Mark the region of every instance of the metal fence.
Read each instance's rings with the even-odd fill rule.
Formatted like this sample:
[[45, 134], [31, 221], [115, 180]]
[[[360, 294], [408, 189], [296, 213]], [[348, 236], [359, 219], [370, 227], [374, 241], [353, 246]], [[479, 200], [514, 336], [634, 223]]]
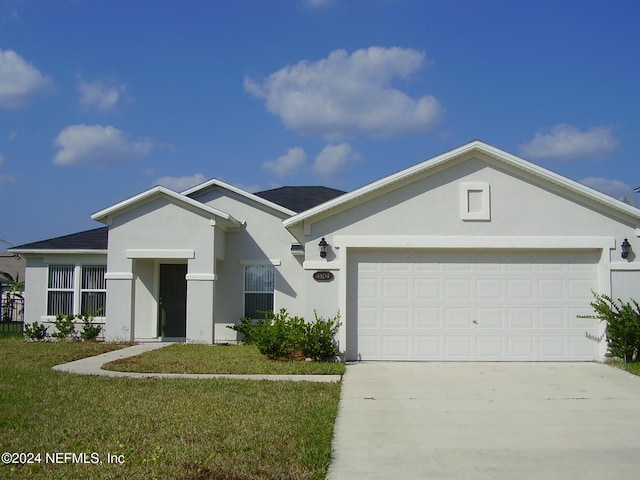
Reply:
[[24, 297], [17, 295], [3, 295], [0, 310], [0, 336], [17, 335], [22, 335], [24, 324]]

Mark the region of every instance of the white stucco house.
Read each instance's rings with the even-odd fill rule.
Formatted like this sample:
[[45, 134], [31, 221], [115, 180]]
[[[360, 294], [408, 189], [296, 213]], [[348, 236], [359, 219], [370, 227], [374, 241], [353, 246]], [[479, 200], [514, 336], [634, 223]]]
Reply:
[[[27, 258], [26, 322], [47, 321], [58, 311], [105, 308], [105, 338], [142, 341], [170, 339], [207, 343], [237, 341], [236, 332], [226, 327], [258, 309], [286, 309], [292, 314], [314, 319], [313, 311], [326, 318], [341, 313], [343, 323], [337, 338], [347, 360], [438, 360], [543, 361], [604, 359], [606, 342], [593, 340], [603, 335], [604, 325], [576, 316], [591, 312], [592, 291], [627, 299], [640, 297], [640, 210], [634, 207], [480, 141], [474, 141], [348, 193], [321, 187], [286, 187], [253, 194], [215, 179], [180, 193], [158, 186], [97, 212], [91, 217], [107, 227], [13, 248]], [[621, 246], [626, 238], [630, 248], [624, 258]], [[327, 245], [322, 255], [319, 245], [323, 239]]]

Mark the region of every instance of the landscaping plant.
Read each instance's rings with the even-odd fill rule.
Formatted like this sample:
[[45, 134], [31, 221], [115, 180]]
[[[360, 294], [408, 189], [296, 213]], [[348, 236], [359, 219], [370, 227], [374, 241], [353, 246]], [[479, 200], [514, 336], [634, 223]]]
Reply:
[[326, 320], [315, 313], [315, 322], [311, 323], [304, 322], [304, 318], [295, 316], [291, 317], [284, 307], [277, 314], [271, 311], [260, 312], [264, 317], [256, 321], [249, 318], [242, 318], [239, 326], [231, 326], [230, 328], [241, 333], [245, 343], [255, 345], [262, 354], [272, 359], [280, 359], [307, 358], [313, 360], [333, 360], [339, 352], [335, 336], [341, 324], [339, 312], [335, 317]]
[[608, 345], [608, 353], [613, 357], [622, 359], [627, 363], [637, 359], [640, 351], [640, 306], [637, 301], [633, 299], [629, 302], [625, 302], [620, 299], [614, 300], [609, 296], [593, 292], [595, 300], [590, 303], [596, 313], [589, 315], [580, 315], [579, 318], [591, 318], [606, 322], [606, 328], [605, 332]]

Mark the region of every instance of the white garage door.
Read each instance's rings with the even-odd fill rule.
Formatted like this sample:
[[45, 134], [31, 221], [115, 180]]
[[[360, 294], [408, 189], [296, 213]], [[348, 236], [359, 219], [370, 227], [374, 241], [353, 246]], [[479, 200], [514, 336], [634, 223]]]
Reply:
[[596, 353], [596, 343], [586, 337], [585, 333], [598, 334], [597, 321], [576, 318], [578, 314], [590, 313], [591, 290], [596, 288], [596, 266], [600, 256], [598, 251], [522, 251], [504, 252], [440, 251], [400, 252], [388, 251], [359, 251], [350, 256], [351, 283], [349, 291], [350, 301], [357, 305], [349, 311], [357, 317], [347, 330], [349, 350], [358, 352], [357, 358], [364, 360], [508, 360], [515, 361], [538, 360], [594, 360]]

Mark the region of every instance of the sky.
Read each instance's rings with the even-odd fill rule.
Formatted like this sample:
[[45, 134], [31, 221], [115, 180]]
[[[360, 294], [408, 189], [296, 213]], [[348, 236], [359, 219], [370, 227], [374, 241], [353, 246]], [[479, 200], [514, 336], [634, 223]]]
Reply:
[[252, 192], [288, 185], [322, 185], [349, 191], [477, 139], [618, 198], [626, 195], [634, 200], [639, 186], [640, 94], [640, 2], [629, 0], [242, 0], [227, 1], [3, 0], [0, 7], [0, 249], [103, 226], [90, 218], [92, 214], [159, 184], [179, 192], [214, 177]]

